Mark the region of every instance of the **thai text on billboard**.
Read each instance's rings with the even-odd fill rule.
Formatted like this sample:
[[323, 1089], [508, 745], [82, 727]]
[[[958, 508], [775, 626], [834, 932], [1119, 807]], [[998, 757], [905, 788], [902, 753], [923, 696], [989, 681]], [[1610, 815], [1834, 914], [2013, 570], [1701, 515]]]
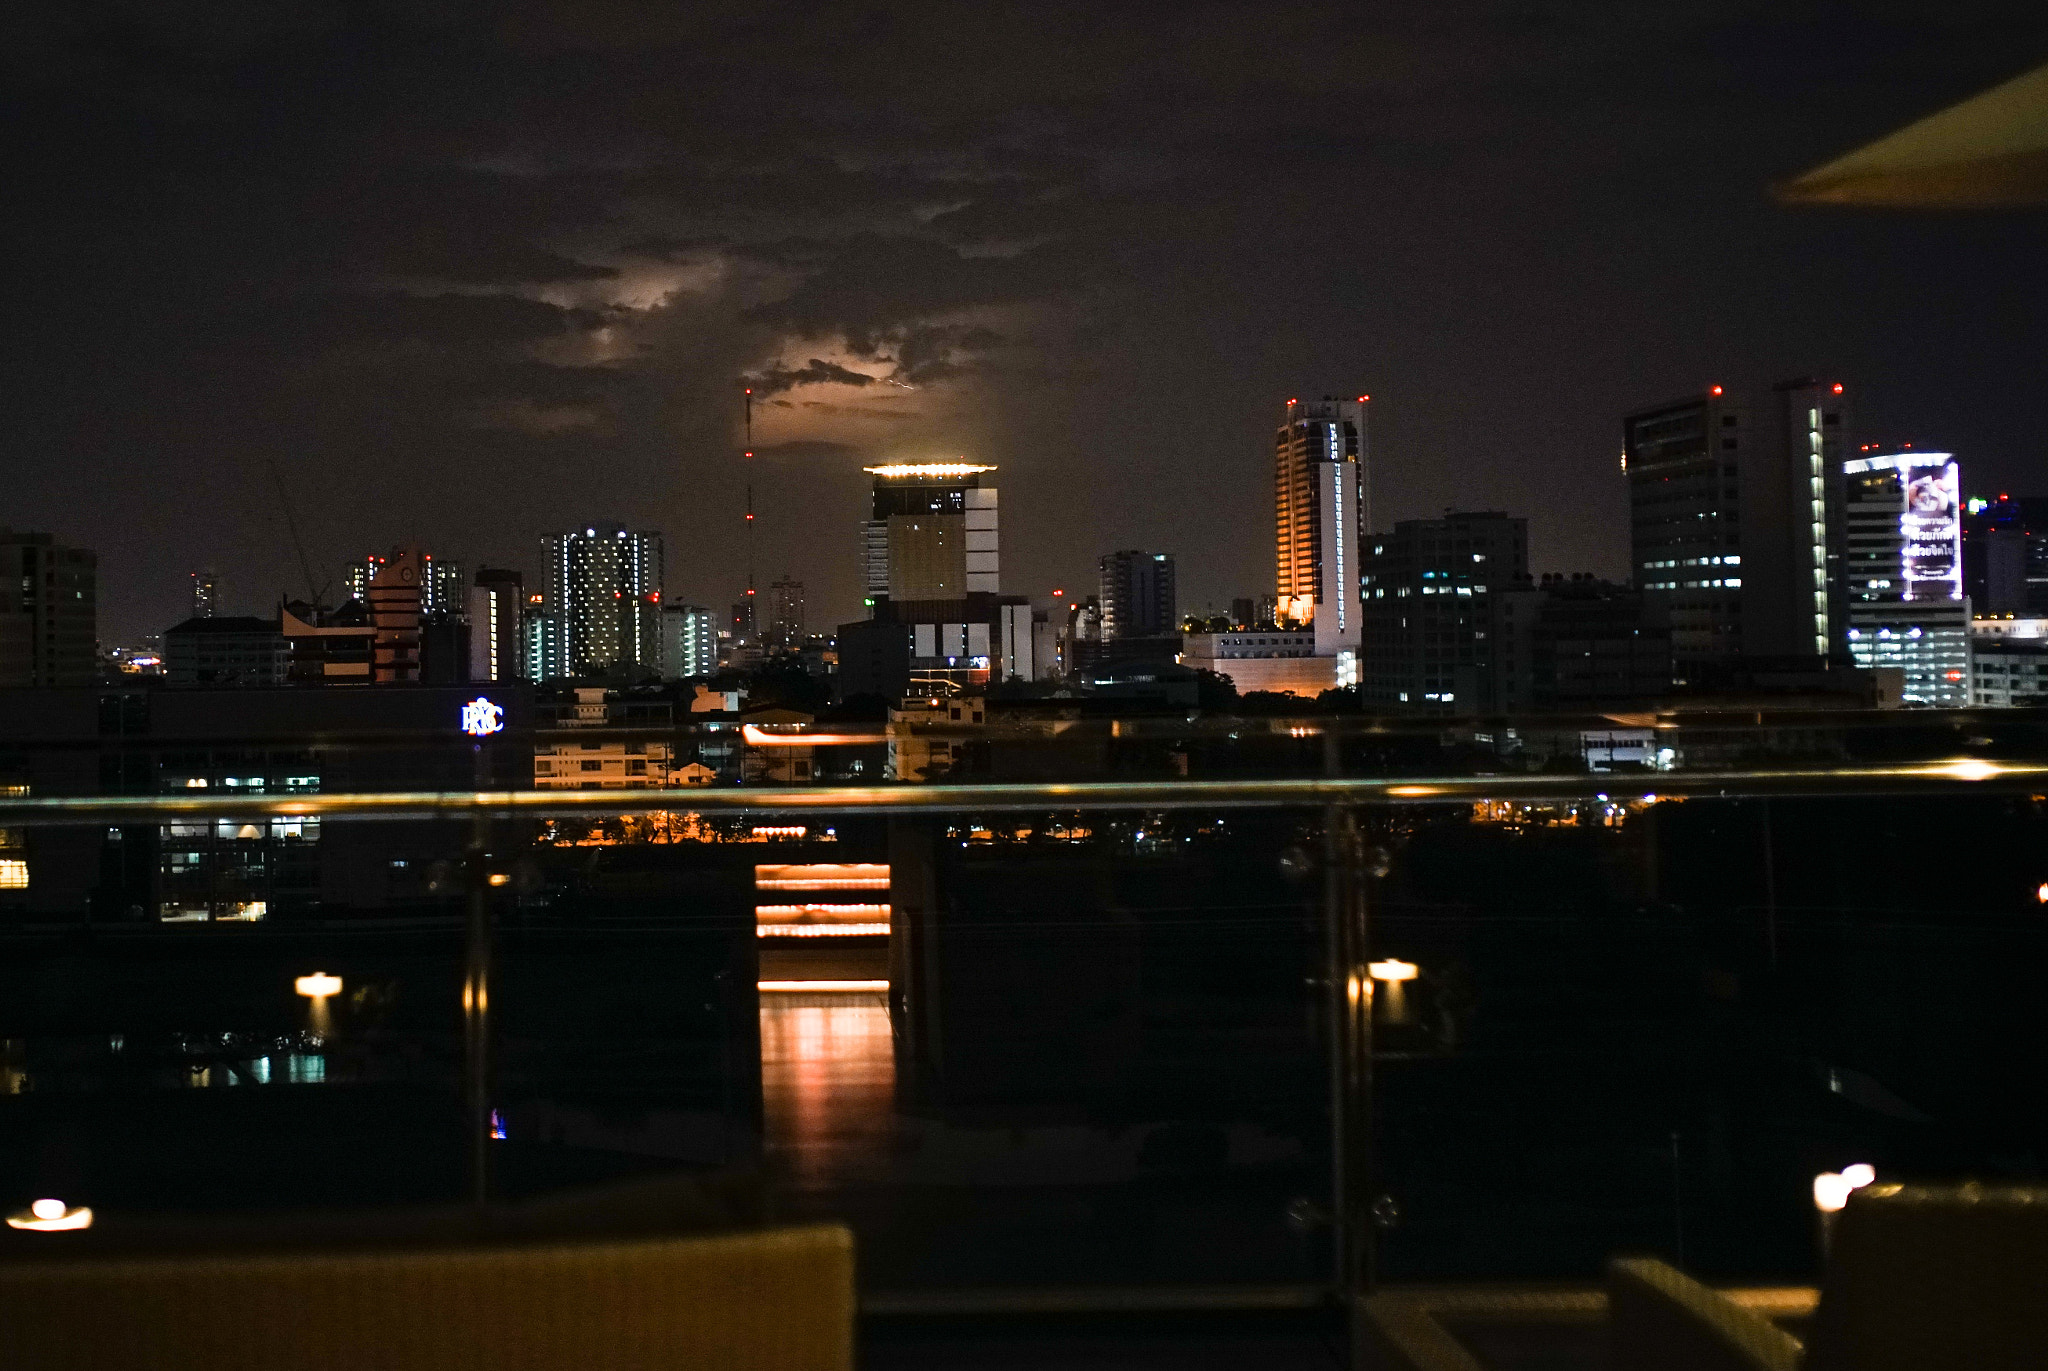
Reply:
[[1946, 454], [1899, 457], [1900, 477], [1904, 487], [1904, 508], [1901, 515], [1902, 563], [1906, 600], [1958, 600], [1962, 598], [1961, 509], [1958, 464]]

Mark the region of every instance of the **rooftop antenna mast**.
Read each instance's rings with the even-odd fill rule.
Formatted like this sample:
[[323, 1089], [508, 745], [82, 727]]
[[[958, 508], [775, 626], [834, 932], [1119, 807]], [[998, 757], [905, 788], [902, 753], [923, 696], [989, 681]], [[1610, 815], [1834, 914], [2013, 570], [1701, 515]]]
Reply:
[[747, 616], [746, 629], [750, 638], [757, 634], [754, 600], [756, 592], [754, 550], [754, 532], [753, 449], [751, 435], [751, 421], [752, 387], [744, 387], [745, 425], [745, 445], [743, 459], [746, 475], [746, 545], [747, 583], [745, 604]]

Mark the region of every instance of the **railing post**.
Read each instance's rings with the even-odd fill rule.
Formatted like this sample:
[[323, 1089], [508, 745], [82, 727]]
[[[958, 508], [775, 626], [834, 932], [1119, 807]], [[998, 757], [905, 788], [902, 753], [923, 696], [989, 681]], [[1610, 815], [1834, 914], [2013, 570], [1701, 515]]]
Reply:
[[1325, 809], [1325, 932], [1329, 993], [1333, 1272], [1339, 1298], [1349, 1302], [1370, 1291], [1373, 1278], [1373, 1172], [1371, 1104], [1373, 983], [1367, 971], [1365, 880], [1361, 835], [1354, 810], [1334, 804]]
[[[465, 964], [463, 988], [465, 1114], [468, 1134], [471, 1199], [480, 1207], [489, 1199], [489, 1146], [492, 1139], [491, 1101], [489, 1087], [489, 1008], [492, 937], [489, 902], [490, 883], [489, 856], [491, 825], [488, 809], [478, 806], [473, 817], [471, 840], [465, 864], [468, 903], [465, 939]], [[486, 744], [476, 743], [476, 789], [483, 790], [487, 779]]]
[[[1373, 1123], [1371, 1110], [1373, 982], [1368, 972], [1367, 880], [1365, 847], [1355, 808], [1335, 803], [1325, 806], [1323, 863], [1331, 1132], [1331, 1207], [1333, 1292], [1341, 1307], [1350, 1365], [1360, 1364], [1359, 1305], [1374, 1283], [1374, 1192]], [[1333, 777], [1339, 769], [1336, 738], [1326, 733], [1326, 769]]]

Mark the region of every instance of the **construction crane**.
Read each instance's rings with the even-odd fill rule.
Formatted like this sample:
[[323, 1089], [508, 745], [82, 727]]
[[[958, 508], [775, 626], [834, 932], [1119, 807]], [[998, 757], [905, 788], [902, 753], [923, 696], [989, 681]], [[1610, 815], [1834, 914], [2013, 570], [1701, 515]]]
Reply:
[[311, 604], [318, 607], [323, 601], [328, 585], [324, 583], [316, 586], [310, 565], [297, 524], [287, 487], [274, 457], [267, 457], [267, 463], [278, 493], [287, 524], [308, 590]]

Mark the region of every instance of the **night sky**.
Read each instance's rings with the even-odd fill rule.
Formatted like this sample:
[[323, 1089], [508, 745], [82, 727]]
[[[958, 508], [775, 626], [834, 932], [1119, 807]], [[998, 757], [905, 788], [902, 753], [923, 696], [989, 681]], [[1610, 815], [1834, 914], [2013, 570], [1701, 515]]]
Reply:
[[183, 618], [190, 569], [218, 566], [230, 612], [261, 612], [304, 587], [271, 470], [289, 487], [317, 580], [338, 582], [344, 559], [413, 539], [437, 555], [535, 570], [543, 531], [605, 518], [667, 533], [669, 596], [724, 607], [744, 585], [739, 376], [755, 376], [759, 578], [803, 577], [815, 630], [856, 615], [863, 462], [963, 456], [1001, 465], [1006, 592], [1089, 588], [1097, 554], [1129, 545], [1178, 554], [1184, 610], [1272, 589], [1269, 435], [1287, 396], [1371, 393], [1380, 519], [1496, 507], [1531, 518], [1534, 568], [1624, 574], [1628, 541], [1617, 422], [1624, 409], [1700, 388], [1817, 372], [1849, 384], [1862, 437], [1954, 448], [1970, 489], [2045, 492], [2043, 213], [1927, 215], [1775, 207], [1767, 186], [2048, 59], [2044, 5], [1465, 4], [1128, 6], [313, 4], [307, 2], [58, 4], [4, 21], [7, 397], [0, 518], [100, 552], [102, 640], [131, 640]]

